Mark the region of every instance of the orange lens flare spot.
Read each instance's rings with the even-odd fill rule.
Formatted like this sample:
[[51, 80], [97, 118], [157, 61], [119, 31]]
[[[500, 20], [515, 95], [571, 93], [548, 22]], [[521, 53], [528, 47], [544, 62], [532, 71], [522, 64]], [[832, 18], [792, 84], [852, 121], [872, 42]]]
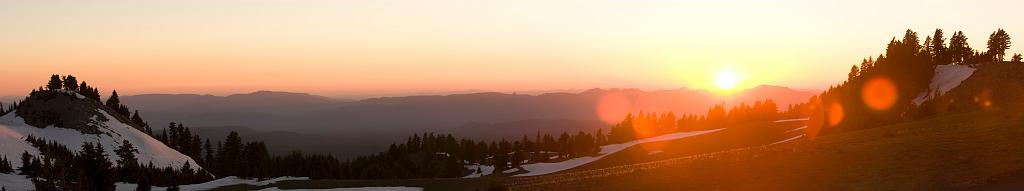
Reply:
[[890, 78], [882, 76], [869, 79], [864, 84], [861, 91], [861, 97], [866, 105], [870, 108], [878, 111], [887, 110], [893, 107], [898, 99], [899, 95], [898, 89], [895, 83]]
[[825, 118], [824, 111], [820, 109], [815, 109], [807, 122], [808, 128], [805, 129], [805, 132], [809, 138], [813, 140], [824, 127], [824, 123]]
[[992, 94], [990, 90], [986, 88], [987, 89], [984, 89], [980, 92], [974, 97], [974, 102], [975, 102], [985, 109], [989, 109], [992, 108], [993, 104], [992, 99]]
[[598, 117], [602, 121], [607, 124], [612, 125], [616, 124], [622, 121], [625, 116], [630, 112], [632, 105], [631, 101], [623, 94], [615, 93], [608, 93], [603, 95], [599, 98], [595, 104], [595, 111]]
[[658, 130], [654, 124], [650, 124], [645, 121], [634, 121], [633, 126], [634, 124], [634, 130], [635, 136], [639, 139], [651, 137], [655, 136], [659, 134]]
[[840, 124], [843, 120], [844, 116], [845, 116], [843, 107], [840, 103], [836, 102], [832, 102], [828, 108], [828, 122], [829, 126], [836, 126]]

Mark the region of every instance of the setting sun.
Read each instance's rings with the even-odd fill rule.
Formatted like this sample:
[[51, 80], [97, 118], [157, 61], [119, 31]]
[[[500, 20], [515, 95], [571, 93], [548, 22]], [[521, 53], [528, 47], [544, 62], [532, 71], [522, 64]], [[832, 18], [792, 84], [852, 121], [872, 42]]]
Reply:
[[722, 70], [724, 71], [719, 71], [715, 76], [715, 85], [719, 88], [723, 90], [730, 90], [736, 87], [740, 80], [740, 78], [735, 72], [727, 70]]

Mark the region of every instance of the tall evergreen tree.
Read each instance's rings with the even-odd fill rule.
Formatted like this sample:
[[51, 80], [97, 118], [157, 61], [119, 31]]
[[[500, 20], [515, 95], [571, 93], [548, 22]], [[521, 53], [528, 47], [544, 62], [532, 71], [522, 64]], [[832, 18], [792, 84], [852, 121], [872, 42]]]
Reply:
[[132, 143], [127, 140], [123, 140], [122, 144], [118, 148], [113, 151], [117, 154], [119, 158], [117, 162], [119, 166], [123, 166], [131, 164], [137, 164], [137, 159], [135, 154], [139, 152]]
[[245, 169], [240, 175], [243, 177], [260, 177], [257, 171], [262, 168], [262, 163], [269, 158], [269, 153], [264, 143], [260, 142], [250, 142], [243, 146], [242, 155], [242, 168]]
[[916, 53], [921, 50], [921, 43], [920, 43], [918, 34], [914, 31], [913, 31], [909, 29], [905, 32], [904, 38], [902, 41], [902, 45], [906, 46], [906, 50], [908, 50], [914, 53]]
[[0, 173], [7, 174], [15, 172], [12, 166], [12, 165], [5, 155], [1, 160], [0, 158]]
[[56, 74], [55, 74], [51, 76], [50, 80], [47, 84], [47, 86], [46, 86], [48, 90], [59, 90], [63, 87], [63, 83], [60, 76]]
[[511, 147], [510, 143], [505, 140], [501, 140], [497, 145], [496, 149], [493, 149], [494, 153], [492, 153], [494, 163], [493, 165], [495, 168], [493, 173], [497, 174], [502, 172], [508, 168], [509, 162], [509, 152], [511, 151]]
[[124, 140], [120, 146], [116, 149], [114, 151], [119, 157], [117, 161], [118, 171], [118, 176], [122, 179], [119, 181], [128, 182], [137, 182], [136, 176], [137, 176], [136, 172], [138, 169], [138, 162], [135, 154], [139, 152], [128, 140]]
[[97, 101], [101, 101], [99, 95], [98, 89], [95, 88], [90, 86], [84, 81], [78, 86], [79, 90], [79, 93], [86, 97]]
[[[139, 114], [138, 110], [135, 110], [132, 115], [131, 117], [131, 121], [137, 125], [141, 127], [145, 124], [145, 122], [141, 117]], [[139, 129], [142, 130], [144, 129]]]
[[20, 175], [27, 175], [31, 176], [34, 175], [34, 170], [31, 163], [32, 163], [33, 156], [31, 155], [26, 151], [24, 151], [21, 157], [21, 162], [22, 166], [17, 169], [20, 171]]
[[969, 61], [969, 57], [973, 54], [972, 48], [968, 45], [967, 40], [968, 38], [964, 35], [962, 31], [959, 31], [954, 33], [950, 40], [949, 48], [948, 49], [950, 58], [952, 63], [961, 64], [965, 64]]
[[931, 36], [927, 36], [923, 42], [922, 47], [922, 51], [927, 54], [929, 60], [933, 59], [932, 58], [932, 54], [933, 50], [932, 51], [933, 46], [931, 45], [932, 41], [933, 41]]
[[1000, 28], [996, 31], [991, 34], [987, 43], [988, 47], [988, 53], [993, 55], [994, 61], [1003, 61], [1007, 49], [1011, 48], [1011, 43], [1010, 38], [1007, 32]]
[[112, 171], [112, 165], [109, 161], [102, 145], [90, 143], [86, 142], [82, 147], [82, 151], [80, 151], [78, 164], [83, 167], [83, 172], [87, 179], [88, 190], [95, 190], [110, 191], [114, 190], [115, 175]]
[[241, 167], [239, 162], [241, 159], [241, 155], [243, 144], [240, 137], [237, 132], [232, 131], [226, 138], [224, 143], [217, 154], [217, 158], [218, 164], [216, 165], [220, 171], [219, 174], [235, 175], [239, 174]]
[[928, 44], [932, 45], [930, 49], [931, 50], [932, 62], [937, 65], [942, 65], [949, 64], [950, 60], [947, 50], [944, 34], [942, 29], [936, 29], [932, 37], [932, 42]]
[[117, 90], [114, 90], [111, 95], [108, 99], [105, 104], [112, 109], [116, 109], [120, 108], [120, 102], [119, 97], [116, 91]]
[[859, 75], [860, 71], [859, 67], [857, 65], [853, 65], [851, 69], [849, 74], [848, 75], [848, 81], [852, 81], [853, 79]]
[[72, 91], [76, 92], [79, 91], [79, 85], [77, 80], [74, 76], [70, 75], [64, 77], [63, 83], [63, 87], [65, 90]]
[[211, 144], [208, 138], [204, 143], [205, 157], [203, 157], [204, 161], [204, 166], [211, 169], [215, 168], [216, 167], [211, 166], [215, 164], [214, 152]]

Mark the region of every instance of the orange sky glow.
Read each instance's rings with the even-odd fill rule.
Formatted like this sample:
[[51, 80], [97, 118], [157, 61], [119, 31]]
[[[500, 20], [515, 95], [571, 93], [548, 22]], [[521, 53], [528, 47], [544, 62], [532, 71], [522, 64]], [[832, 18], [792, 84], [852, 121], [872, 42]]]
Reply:
[[[481, 90], [501, 92], [606, 88], [670, 89], [683, 87], [715, 89], [715, 74], [729, 70], [742, 79], [736, 88], [746, 88], [762, 84], [782, 85], [800, 89], [823, 89], [846, 78], [850, 66], [863, 58], [881, 53], [889, 39], [909, 28], [919, 32], [922, 38], [943, 27], [947, 35], [962, 29], [975, 49], [984, 49], [986, 36], [997, 28], [1005, 28], [1015, 40], [1024, 38], [1024, 23], [1015, 22], [1024, 1], [825, 1], [803, 0], [763, 1], [600, 1], [585, 0], [549, 1], [406, 1], [390, 0], [368, 1], [103, 1], [3, 1], [0, 7], [0, 96], [22, 95], [46, 82], [49, 73], [72, 74], [108, 91], [113, 87], [123, 94], [162, 93], [193, 93], [221, 95], [262, 90], [304, 92], [330, 96]], [[903, 9], [934, 9], [935, 16]], [[962, 9], [968, 5], [991, 4], [984, 9]], [[1010, 48], [1010, 54], [1022, 52], [1019, 44]]]

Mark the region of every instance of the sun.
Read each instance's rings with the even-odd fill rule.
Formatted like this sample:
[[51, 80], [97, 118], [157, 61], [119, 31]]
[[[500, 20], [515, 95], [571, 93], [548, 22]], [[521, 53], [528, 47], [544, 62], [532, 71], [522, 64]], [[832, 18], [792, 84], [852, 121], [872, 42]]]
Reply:
[[735, 72], [728, 70], [723, 70], [718, 72], [715, 76], [715, 85], [722, 90], [731, 90], [735, 88], [738, 84], [740, 82], [740, 78]]

